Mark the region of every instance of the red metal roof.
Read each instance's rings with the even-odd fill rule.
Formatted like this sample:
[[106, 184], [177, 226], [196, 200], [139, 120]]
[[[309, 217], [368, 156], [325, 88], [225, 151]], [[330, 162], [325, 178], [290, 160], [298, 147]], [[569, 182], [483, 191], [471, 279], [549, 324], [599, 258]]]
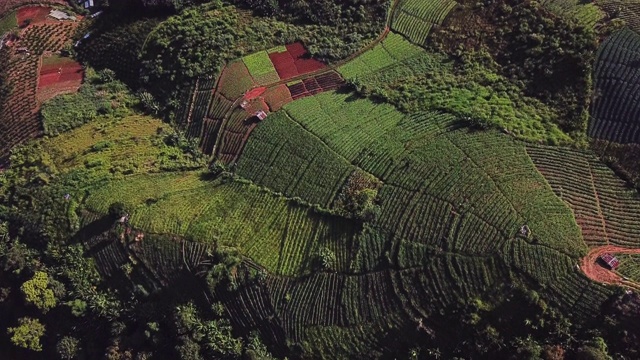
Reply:
[[612, 254], [606, 253], [600, 256], [600, 257], [611, 269], [615, 270], [620, 264], [619, 260], [614, 256]]

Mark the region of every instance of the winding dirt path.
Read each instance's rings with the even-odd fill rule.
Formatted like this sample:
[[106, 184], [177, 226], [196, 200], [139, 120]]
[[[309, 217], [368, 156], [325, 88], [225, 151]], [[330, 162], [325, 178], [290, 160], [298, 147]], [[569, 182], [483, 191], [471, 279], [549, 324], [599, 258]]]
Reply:
[[640, 288], [640, 284], [632, 281], [623, 279], [621, 275], [604, 267], [597, 262], [599, 256], [605, 253], [609, 253], [613, 255], [618, 254], [640, 254], [640, 248], [636, 249], [625, 248], [611, 245], [607, 245], [591, 249], [587, 255], [582, 259], [580, 267], [583, 273], [590, 279], [599, 283], [619, 285], [625, 285], [636, 288]]

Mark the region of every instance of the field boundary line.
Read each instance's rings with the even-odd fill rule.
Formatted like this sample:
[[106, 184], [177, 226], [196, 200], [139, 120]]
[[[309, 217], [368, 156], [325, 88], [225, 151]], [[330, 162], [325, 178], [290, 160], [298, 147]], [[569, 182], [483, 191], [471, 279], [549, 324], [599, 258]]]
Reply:
[[597, 190], [595, 186], [595, 179], [593, 174], [592, 167], [587, 159], [587, 168], [589, 172], [590, 178], [590, 184], [593, 191], [595, 200], [598, 211], [598, 217], [600, 218], [603, 232], [604, 234], [607, 245], [610, 245], [610, 242], [607, 230], [607, 226], [604, 217], [599, 197]]
[[[455, 204], [451, 202], [451, 201], [434, 194], [430, 189], [418, 188], [420, 189], [411, 189], [391, 183], [386, 183], [384, 185], [398, 188], [403, 189], [410, 192], [419, 192], [433, 199], [439, 200], [446, 203], [450, 205], [455, 209]], [[464, 212], [472, 215], [476, 217], [484, 223], [492, 228], [496, 230], [507, 240], [510, 238], [504, 229], [500, 228], [482, 216], [473, 211], [468, 210]]]
[[317, 135], [308, 129], [294, 118], [291, 115], [287, 109], [283, 109], [284, 113], [287, 117], [289, 119], [293, 122], [297, 124], [299, 126], [306, 132], [319, 141], [327, 148], [333, 153], [350, 165], [360, 169], [361, 170], [366, 172], [366, 171], [358, 166], [354, 165], [345, 157], [341, 154], [336, 151], [331, 147], [321, 138]]

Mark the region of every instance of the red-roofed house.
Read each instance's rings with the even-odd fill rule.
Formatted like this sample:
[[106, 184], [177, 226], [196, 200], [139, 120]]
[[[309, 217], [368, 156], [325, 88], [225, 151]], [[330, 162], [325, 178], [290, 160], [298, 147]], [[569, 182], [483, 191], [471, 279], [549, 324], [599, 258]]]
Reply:
[[620, 264], [619, 260], [614, 256], [613, 255], [608, 253], [605, 253], [600, 256], [600, 260], [604, 262], [611, 270], [616, 270]]

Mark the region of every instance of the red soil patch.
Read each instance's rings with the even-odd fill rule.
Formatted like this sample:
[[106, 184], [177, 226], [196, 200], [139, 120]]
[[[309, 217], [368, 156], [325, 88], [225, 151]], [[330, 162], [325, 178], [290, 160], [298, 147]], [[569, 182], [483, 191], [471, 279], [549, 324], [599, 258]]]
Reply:
[[292, 44], [286, 45], [286, 48], [290, 55], [295, 59], [301, 58], [307, 54], [307, 50], [304, 47], [302, 43], [298, 42]]
[[69, 59], [62, 59], [60, 62], [51, 64], [43, 65], [40, 70], [38, 85], [37, 98], [39, 103], [54, 97], [59, 94], [76, 92], [79, 88], [82, 82], [84, 70], [80, 64]]
[[0, 18], [7, 12], [13, 9], [15, 9], [21, 6], [32, 4], [36, 5], [39, 4], [53, 4], [65, 6], [68, 6], [68, 2], [65, 0], [0, 0]]
[[22, 26], [26, 20], [31, 20], [31, 24], [35, 24], [45, 22], [52, 8], [36, 6], [34, 7], [26, 7], [22, 8], [17, 11], [17, 21], [19, 26]]
[[245, 94], [243, 98], [246, 100], [251, 100], [256, 98], [263, 94], [266, 90], [268, 88], [264, 87], [259, 87], [251, 90], [246, 93]]
[[48, 65], [41, 68], [38, 86], [40, 88], [52, 85], [59, 82], [74, 81], [81, 82], [83, 77], [83, 67], [78, 63], [73, 62], [57, 65]]
[[279, 76], [282, 80], [286, 80], [290, 79], [299, 75], [295, 65], [295, 61], [289, 52], [284, 52], [280, 53], [274, 53], [268, 54]]
[[[310, 58], [308, 52], [304, 47], [302, 43], [298, 42], [297, 43], [286, 45], [287, 51], [293, 60], [297, 72], [301, 75], [305, 74], [326, 68], [326, 64], [320, 61]], [[276, 64], [274, 61], [274, 67]]]
[[313, 59], [301, 59], [295, 61], [295, 65], [297, 70], [300, 74], [304, 74], [312, 72], [323, 69], [327, 66], [325, 64], [317, 60]]
[[599, 247], [590, 250], [587, 256], [582, 259], [581, 265], [581, 269], [588, 278], [594, 281], [607, 284], [615, 284], [620, 285], [625, 283], [621, 276], [599, 264], [597, 260], [602, 254], [607, 253], [613, 254], [613, 255], [621, 253], [628, 254], [640, 254], [640, 249], [633, 249], [625, 248], [609, 245], [605, 246]]
[[293, 101], [289, 88], [285, 84], [281, 84], [274, 87], [270, 88], [265, 92], [263, 97], [265, 102], [270, 107], [270, 111], [274, 112], [279, 110], [287, 103]]

